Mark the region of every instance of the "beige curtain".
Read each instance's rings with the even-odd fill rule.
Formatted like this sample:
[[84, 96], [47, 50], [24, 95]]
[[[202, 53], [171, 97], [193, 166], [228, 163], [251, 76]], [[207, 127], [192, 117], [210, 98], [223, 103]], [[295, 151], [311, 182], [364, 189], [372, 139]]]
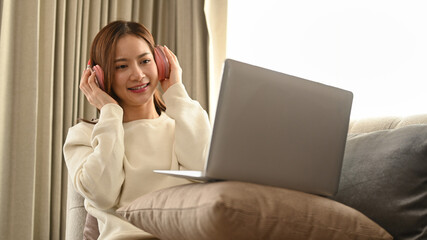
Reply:
[[[73, 125], [78, 117], [91, 118], [96, 117], [96, 110], [89, 105], [78, 88], [80, 75], [85, 67], [91, 41], [99, 29], [111, 21], [118, 19], [138, 21], [146, 25], [152, 32], [158, 44], [165, 44], [177, 54], [183, 69], [183, 81], [191, 97], [199, 101], [205, 109], [209, 110], [209, 79], [210, 66], [209, 61], [218, 60], [217, 54], [208, 54], [208, 46], [219, 40], [214, 35], [221, 32], [218, 27], [209, 30], [204, 10], [208, 12], [218, 8], [214, 0], [206, 0], [207, 10], [203, 0], [71, 0], [1, 0], [0, 5], [0, 136], [0, 239], [63, 239], [65, 234], [67, 173], [62, 154], [62, 146], [69, 127]], [[218, 2], [225, 11], [227, 0], [222, 0]], [[214, 13], [210, 15], [209, 22], [215, 20]], [[217, 53], [226, 51], [218, 48]]]
[[227, 11], [228, 0], [205, 0], [205, 11], [209, 35], [209, 69], [209, 114], [212, 124], [214, 121], [216, 108], [222, 75], [223, 64], [226, 57], [227, 21], [228, 9]]

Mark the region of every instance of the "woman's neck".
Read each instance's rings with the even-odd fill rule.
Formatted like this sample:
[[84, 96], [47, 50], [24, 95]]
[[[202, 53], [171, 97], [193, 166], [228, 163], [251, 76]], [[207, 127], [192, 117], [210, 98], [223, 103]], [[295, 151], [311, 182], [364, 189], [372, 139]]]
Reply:
[[135, 120], [146, 119], [154, 119], [159, 117], [159, 115], [156, 110], [155, 106], [153, 102], [142, 105], [134, 106], [122, 106], [122, 107], [124, 111], [123, 122], [130, 122]]

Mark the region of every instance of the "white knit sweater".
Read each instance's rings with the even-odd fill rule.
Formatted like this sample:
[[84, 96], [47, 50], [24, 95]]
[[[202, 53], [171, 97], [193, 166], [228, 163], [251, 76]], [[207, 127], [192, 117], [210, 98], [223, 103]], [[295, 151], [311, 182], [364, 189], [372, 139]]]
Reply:
[[163, 96], [167, 109], [156, 119], [144, 119], [123, 123], [123, 110], [118, 104], [107, 104], [101, 109], [98, 124], [80, 123], [70, 128], [67, 137], [64, 147], [64, 154], [69, 173], [74, 187], [85, 199], [85, 206], [88, 212], [98, 219], [100, 234], [100, 239], [137, 239], [153, 237], [115, 214], [115, 210], [130, 203], [140, 196], [155, 190], [188, 182], [186, 180], [153, 173], [153, 169], [184, 169], [203, 170], [208, 151], [211, 132], [211, 127], [206, 113], [198, 102], [191, 100], [182, 84], [173, 84]]

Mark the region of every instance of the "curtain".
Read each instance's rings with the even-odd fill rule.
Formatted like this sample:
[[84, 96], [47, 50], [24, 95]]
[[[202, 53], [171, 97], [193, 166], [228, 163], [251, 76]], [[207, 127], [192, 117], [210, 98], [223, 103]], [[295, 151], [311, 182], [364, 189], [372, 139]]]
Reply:
[[[199, 101], [207, 111], [210, 107], [210, 84], [208, 80], [211, 72], [209, 62], [219, 58], [208, 51], [216, 40], [217, 27], [209, 30], [205, 12], [217, 9], [215, 1], [206, 0], [207, 10], [203, 0], [37, 0], [0, 0], [0, 7], [0, 155], [0, 235], [2, 239], [63, 239], [65, 234], [66, 214], [66, 198], [68, 174], [63, 160], [62, 147], [69, 127], [75, 124], [78, 118], [90, 119], [96, 117], [96, 109], [88, 103], [78, 87], [81, 74], [85, 67], [91, 42], [98, 31], [109, 22], [117, 19], [138, 21], [148, 27], [152, 32], [158, 44], [166, 45], [178, 55], [183, 72], [183, 82], [192, 98]], [[209, 22], [215, 21], [215, 14], [210, 14]], [[226, 0], [220, 0], [218, 4], [225, 4], [222, 9], [226, 8]], [[226, 51], [218, 48], [217, 53]]]
[[227, 24], [227, 18], [228, 12], [227, 8], [228, 2], [227, 0], [205, 0], [205, 11], [209, 35], [209, 62], [208, 60], [209, 68], [209, 97], [208, 101], [209, 107], [209, 116], [212, 123], [214, 122], [215, 114], [221, 81], [223, 64], [226, 57]]

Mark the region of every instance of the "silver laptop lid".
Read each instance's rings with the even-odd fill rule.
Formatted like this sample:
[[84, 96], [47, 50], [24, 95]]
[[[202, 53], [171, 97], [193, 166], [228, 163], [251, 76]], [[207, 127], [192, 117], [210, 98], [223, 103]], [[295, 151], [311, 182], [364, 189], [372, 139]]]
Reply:
[[206, 168], [206, 177], [232, 180], [245, 181], [282, 187], [328, 196], [335, 194], [338, 187], [347, 134], [353, 94], [348, 91], [266, 69], [227, 59], [224, 66], [223, 77], [211, 143], [211, 147]]

